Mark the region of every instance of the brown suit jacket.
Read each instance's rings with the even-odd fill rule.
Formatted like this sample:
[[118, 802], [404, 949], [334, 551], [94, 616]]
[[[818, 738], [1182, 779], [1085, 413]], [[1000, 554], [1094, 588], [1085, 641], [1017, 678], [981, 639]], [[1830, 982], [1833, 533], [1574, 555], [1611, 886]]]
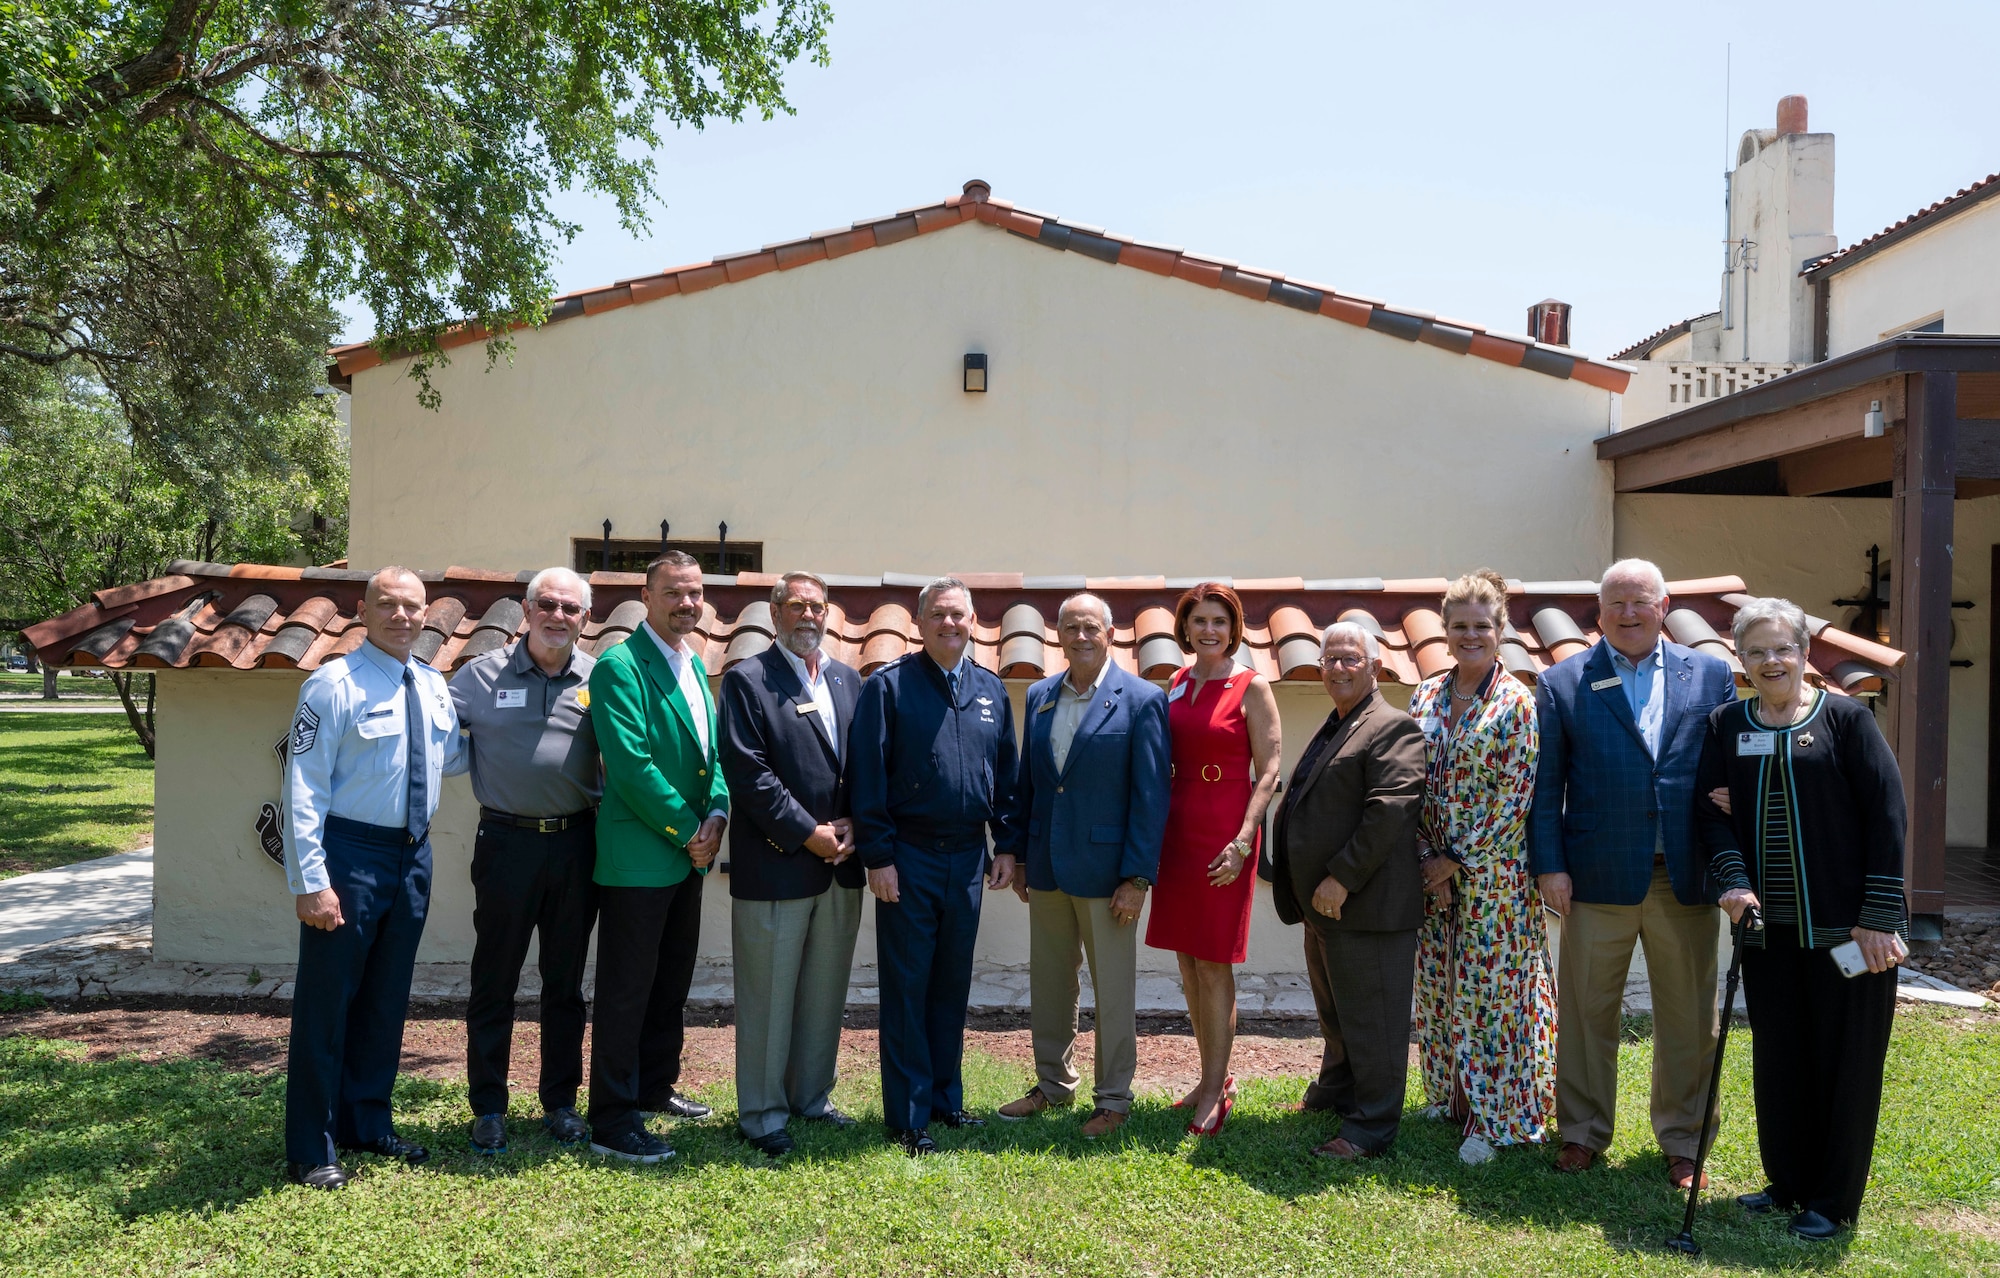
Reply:
[[[1310, 920], [1317, 926], [1364, 932], [1414, 930], [1422, 924], [1424, 906], [1416, 843], [1425, 779], [1425, 752], [1421, 729], [1408, 715], [1388, 704], [1377, 690], [1337, 726], [1309, 776], [1295, 772], [1283, 800], [1274, 832], [1273, 900], [1280, 918], [1288, 924]], [[1311, 910], [1311, 895], [1329, 873], [1350, 891], [1338, 922]]]

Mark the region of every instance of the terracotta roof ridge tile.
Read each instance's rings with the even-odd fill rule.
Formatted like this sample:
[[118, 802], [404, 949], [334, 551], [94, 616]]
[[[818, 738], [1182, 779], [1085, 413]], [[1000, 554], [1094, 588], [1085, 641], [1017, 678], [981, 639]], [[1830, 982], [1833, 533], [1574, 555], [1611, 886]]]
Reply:
[[1849, 262], [1902, 237], [1924, 222], [1937, 223], [1939, 214], [1954, 216], [2000, 193], [2000, 171], [1988, 175], [1850, 245], [1838, 249], [1801, 268], [1799, 276], [1808, 276], [1845, 266]]

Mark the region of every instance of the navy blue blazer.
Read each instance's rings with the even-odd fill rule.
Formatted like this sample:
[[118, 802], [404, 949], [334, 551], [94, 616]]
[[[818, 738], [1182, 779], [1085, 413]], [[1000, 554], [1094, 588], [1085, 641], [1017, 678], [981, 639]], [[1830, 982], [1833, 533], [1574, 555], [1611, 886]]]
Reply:
[[1532, 874], [1568, 873], [1577, 902], [1613, 905], [1639, 905], [1650, 889], [1656, 845], [1662, 845], [1676, 898], [1685, 906], [1712, 902], [1695, 845], [1692, 810], [1696, 772], [1711, 710], [1737, 696], [1733, 674], [1722, 660], [1669, 641], [1664, 644], [1664, 707], [1658, 760], [1649, 755], [1612, 662], [1610, 646], [1601, 638], [1593, 647], [1545, 670], [1536, 687], [1541, 749], [1529, 826], [1529, 864]]
[[1062, 674], [1039, 681], [1027, 692], [1018, 796], [1027, 820], [1025, 855], [1028, 886], [1034, 890], [1056, 890], [1084, 898], [1108, 898], [1126, 878], [1156, 880], [1172, 782], [1167, 700], [1161, 689], [1113, 664], [1082, 714], [1062, 771], [1055, 766], [1051, 735]]
[[802, 847], [816, 826], [847, 814], [846, 771], [847, 742], [863, 680], [853, 668], [822, 654], [822, 668], [834, 706], [838, 742], [832, 740], [798, 676], [776, 644], [732, 667], [722, 679], [718, 721], [720, 766], [731, 794], [729, 879], [732, 897], [750, 900], [802, 899], [819, 895], [832, 883], [857, 888], [866, 880], [858, 855], [836, 867]]

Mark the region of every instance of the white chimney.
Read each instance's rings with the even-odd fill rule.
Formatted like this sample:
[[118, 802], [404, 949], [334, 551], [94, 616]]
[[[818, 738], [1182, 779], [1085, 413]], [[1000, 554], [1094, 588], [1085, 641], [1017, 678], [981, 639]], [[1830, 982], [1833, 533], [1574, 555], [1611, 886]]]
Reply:
[[1728, 361], [1808, 362], [1812, 359], [1813, 322], [1811, 289], [1798, 273], [1807, 262], [1834, 251], [1834, 135], [1807, 132], [1807, 100], [1794, 94], [1779, 101], [1776, 128], [1749, 130], [1742, 134], [1730, 190], [1730, 269], [1724, 274], [1719, 358]]

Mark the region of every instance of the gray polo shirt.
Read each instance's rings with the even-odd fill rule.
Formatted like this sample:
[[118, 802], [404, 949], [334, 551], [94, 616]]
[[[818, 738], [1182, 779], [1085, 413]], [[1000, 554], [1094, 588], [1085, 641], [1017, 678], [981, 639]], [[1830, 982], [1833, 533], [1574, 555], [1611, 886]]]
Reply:
[[456, 672], [449, 684], [460, 722], [467, 733], [472, 787], [480, 805], [517, 816], [549, 817], [570, 815], [597, 805], [603, 791], [599, 755], [588, 707], [587, 683], [595, 658], [574, 648], [565, 670], [551, 678], [531, 658], [524, 639], [476, 658]]

